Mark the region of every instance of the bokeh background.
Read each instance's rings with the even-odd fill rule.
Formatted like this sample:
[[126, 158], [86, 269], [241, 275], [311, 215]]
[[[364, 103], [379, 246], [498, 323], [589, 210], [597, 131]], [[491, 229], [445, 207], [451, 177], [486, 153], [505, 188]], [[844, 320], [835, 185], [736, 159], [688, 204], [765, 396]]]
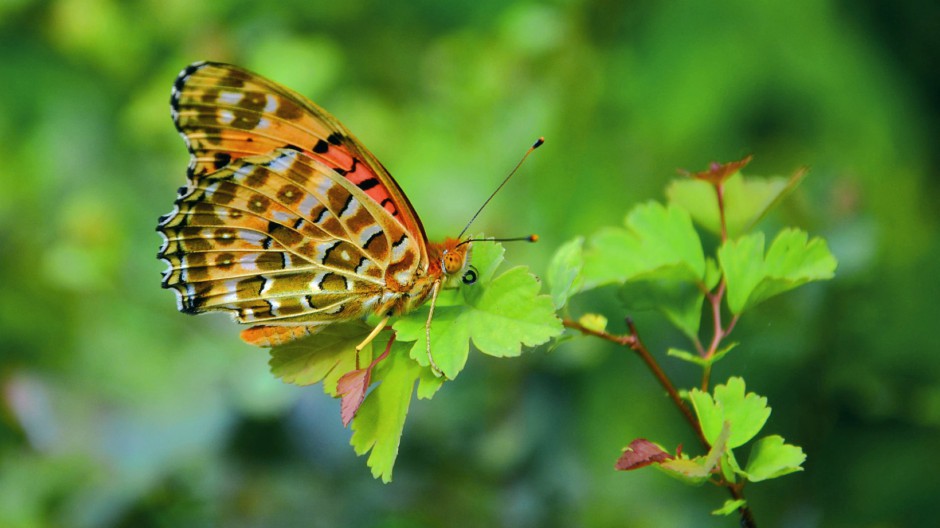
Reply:
[[[753, 153], [749, 175], [786, 175], [807, 164], [811, 174], [762, 228], [796, 225], [827, 239], [840, 264], [835, 280], [790, 293], [751, 312], [734, 331], [740, 346], [715, 372], [715, 381], [739, 374], [775, 408], [765, 432], [780, 434], [809, 453], [805, 471], [746, 490], [760, 526], [925, 526], [935, 522], [940, 483], [940, 348], [936, 334], [940, 280], [938, 114], [940, 110], [940, 7], [933, 1], [844, 0], [623, 2], [600, 0], [438, 2], [103, 0], [2, 0], [0, 12], [0, 527], [336, 526], [393, 527], [479, 526], [735, 526], [738, 519], [708, 516], [726, 497], [719, 489], [686, 487], [652, 470], [625, 474], [612, 471], [621, 448], [637, 436], [694, 449], [695, 440], [636, 357], [614, 347], [582, 339], [506, 361], [474, 354], [466, 371], [432, 400], [413, 403], [392, 484], [377, 483], [349, 446], [336, 403], [315, 387], [286, 387], [268, 373], [265, 352], [242, 343], [227, 316], [190, 317], [177, 313], [173, 294], [160, 289], [156, 217], [169, 211], [189, 159], [168, 115], [169, 89], [179, 69], [199, 59], [229, 61], [256, 70], [314, 99], [342, 119], [396, 176], [434, 238], [456, 234], [532, 141], [543, 134], [548, 141], [482, 214], [476, 228], [494, 235], [541, 234], [540, 244], [510, 246], [507, 259], [543, 274], [553, 250], [570, 238], [620, 223], [633, 203], [659, 198], [677, 168], [696, 170]], [[652, 314], [633, 314], [652, 349], [684, 345], [681, 337]], [[572, 312], [600, 311], [617, 324], [624, 314], [610, 293], [580, 299]], [[681, 386], [695, 384], [695, 371], [664, 357], [663, 364]]]

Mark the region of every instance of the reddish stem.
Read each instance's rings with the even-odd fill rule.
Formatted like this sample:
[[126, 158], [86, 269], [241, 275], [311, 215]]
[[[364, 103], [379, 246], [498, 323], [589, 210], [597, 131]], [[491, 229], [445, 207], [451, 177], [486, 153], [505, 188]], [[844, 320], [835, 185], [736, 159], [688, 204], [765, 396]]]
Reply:
[[727, 231], [725, 210], [724, 203], [724, 187], [723, 183], [716, 183], [715, 186], [717, 198], [717, 203], [719, 211], [721, 236], [721, 241], [723, 242], [727, 240]]
[[[706, 451], [711, 449], [710, 444], [705, 437], [700, 425], [691, 410], [681, 398], [675, 387], [650, 353], [639, 337], [636, 327], [632, 319], [627, 318], [626, 323], [631, 333], [624, 335], [614, 335], [605, 331], [588, 328], [574, 320], [563, 319], [563, 325], [584, 334], [600, 338], [629, 348], [638, 354], [668, 394], [670, 398], [690, 425]], [[741, 518], [741, 526], [747, 528], [756, 528], [756, 522], [750, 509], [746, 504], [737, 510]], [[743, 483], [732, 483], [722, 479], [718, 484], [726, 487], [734, 500], [744, 500], [743, 493]], [[712, 343], [718, 342], [728, 333], [737, 321], [737, 317], [734, 318], [726, 331], [721, 331], [720, 314], [716, 319], [719, 338]], [[723, 284], [715, 295], [709, 295], [713, 302], [712, 307], [716, 306], [720, 308], [720, 304], [724, 289]], [[710, 365], [706, 370], [706, 374], [703, 380], [703, 390], [707, 390], [708, 374], [710, 370]]]

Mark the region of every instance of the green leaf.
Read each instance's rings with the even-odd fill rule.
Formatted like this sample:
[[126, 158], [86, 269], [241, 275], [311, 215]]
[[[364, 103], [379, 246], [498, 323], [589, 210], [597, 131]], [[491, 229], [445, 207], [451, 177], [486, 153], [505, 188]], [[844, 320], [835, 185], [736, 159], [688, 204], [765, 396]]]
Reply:
[[771, 297], [809, 282], [833, 278], [837, 261], [829, 251], [824, 240], [817, 238], [807, 241], [808, 235], [803, 231], [795, 229], [784, 229], [777, 236], [764, 257], [764, 234], [757, 233], [725, 242], [718, 251], [719, 262], [725, 274], [728, 306], [732, 313], [737, 314]]
[[670, 472], [688, 482], [698, 484], [704, 482], [711, 474], [728, 448], [727, 442], [730, 432], [729, 423], [725, 422], [716, 438], [711, 442], [712, 446], [707, 455], [691, 458], [679, 457], [661, 462], [658, 466], [665, 471]]
[[474, 235], [473, 240], [479, 241], [472, 244], [470, 260], [472, 265], [478, 270], [478, 282], [489, 282], [497, 269], [504, 261], [505, 248], [499, 243], [487, 241], [483, 235]]
[[704, 461], [703, 466], [709, 473], [718, 466], [719, 462], [723, 456], [731, 447], [729, 444], [730, 438], [732, 434], [730, 422], [726, 420], [722, 425], [720, 432], [713, 442], [711, 442], [712, 446]]
[[698, 233], [694, 230], [689, 214], [679, 207], [665, 207], [655, 202], [649, 202], [633, 209], [626, 218], [626, 228], [603, 228], [591, 238], [589, 246], [584, 252], [584, 262], [583, 275], [586, 288], [641, 279], [667, 279], [694, 282], [701, 282], [705, 274], [705, 259]]
[[[474, 285], [442, 290], [438, 297], [431, 331], [436, 360], [449, 377], [455, 377], [465, 364], [470, 338], [482, 350], [493, 355], [519, 355], [522, 345], [533, 346], [544, 342], [563, 331], [549, 296], [537, 294], [540, 286], [536, 279], [522, 268], [514, 268], [494, 279], [495, 270], [502, 261], [503, 249], [498, 243], [480, 242], [473, 245], [472, 263], [477, 270], [478, 282]], [[397, 336], [389, 357], [378, 363], [372, 371], [372, 387], [352, 421], [352, 444], [359, 455], [371, 451], [368, 462], [374, 476], [389, 482], [396, 456], [405, 419], [415, 387], [419, 398], [431, 398], [445, 380], [435, 377], [428, 366], [424, 328], [429, 309], [427, 304], [419, 310], [401, 318], [393, 324]], [[359, 321], [329, 325], [313, 336], [271, 350], [271, 369], [274, 374], [289, 383], [305, 385], [323, 381], [326, 393], [336, 396], [338, 378], [372, 362], [374, 343], [384, 347], [391, 335], [385, 331], [359, 353], [358, 365], [355, 348], [374, 327]]]
[[389, 356], [375, 367], [373, 377], [377, 385], [368, 395], [360, 407], [351, 427], [353, 432], [350, 443], [359, 456], [371, 451], [366, 463], [371, 469], [374, 478], [380, 478], [386, 483], [391, 480], [394, 463], [397, 457], [402, 432], [416, 382], [421, 378], [424, 369], [408, 357], [408, 345], [396, 342], [393, 346]]
[[709, 358], [704, 358], [696, 354], [691, 353], [681, 349], [671, 348], [667, 350], [667, 355], [704, 367], [713, 364], [721, 359], [732, 349], [737, 346], [737, 343], [731, 343], [719, 350]]
[[715, 387], [714, 394], [715, 401], [723, 407], [725, 417], [732, 425], [732, 431], [727, 444], [732, 449], [738, 447], [751, 440], [764, 426], [771, 413], [771, 409], [767, 405], [767, 399], [754, 393], [745, 393], [745, 381], [739, 377], [731, 377], [725, 385], [719, 385]]
[[682, 456], [666, 461], [654, 466], [668, 475], [678, 479], [688, 484], [697, 485], [704, 483], [708, 479], [708, 474], [703, 468], [705, 457], [700, 456], [691, 459], [684, 454]]
[[709, 393], [696, 388], [694, 388], [688, 392], [689, 399], [692, 403], [698, 417], [700, 425], [706, 438], [710, 443], [716, 438], [724, 419], [723, 409], [717, 404]]
[[[355, 347], [364, 340], [373, 328], [359, 320], [346, 323], [329, 325], [314, 335], [283, 345], [271, 348], [269, 365], [272, 373], [286, 383], [304, 386], [323, 381], [323, 391], [336, 398], [337, 379], [357, 368]], [[359, 365], [368, 365], [372, 358], [372, 343], [359, 352]], [[380, 334], [373, 342], [387, 343], [387, 332], [384, 339]]]
[[704, 365], [705, 360], [696, 354], [693, 354], [687, 351], [675, 348], [669, 348], [667, 351], [667, 355], [673, 357], [692, 363], [700, 365]]
[[[453, 306], [443, 306], [440, 296], [431, 325], [431, 348], [435, 362], [447, 378], [454, 379], [464, 367], [468, 356], [470, 339], [481, 352], [497, 357], [518, 356], [524, 346], [536, 346], [561, 333], [563, 328], [555, 313], [551, 297], [539, 294], [540, 282], [523, 267], [516, 267], [489, 281], [495, 262], [501, 259], [501, 253], [488, 252], [482, 260], [476, 243], [474, 249], [474, 262], [479, 272], [479, 282], [454, 290]], [[393, 325], [400, 341], [413, 342], [410, 354], [421, 366], [428, 366], [426, 327], [429, 305], [400, 318]]]
[[419, 399], [431, 399], [443, 385], [445, 379], [437, 376], [429, 369], [422, 369], [419, 379], [418, 387], [416, 392]]
[[729, 449], [725, 453], [720, 462], [720, 468], [723, 476], [727, 481], [732, 483], [737, 482], [739, 476], [741, 472], [740, 468], [733, 451]]
[[[464, 367], [468, 358], [470, 333], [466, 324], [460, 322], [460, 316], [465, 308], [460, 306], [438, 306], [435, 310], [430, 330], [431, 351], [435, 362], [447, 379], [453, 379]], [[404, 316], [393, 323], [393, 327], [400, 341], [407, 342], [411, 345], [409, 356], [422, 366], [429, 367], [426, 327], [428, 315], [428, 306]]]
[[726, 516], [737, 512], [738, 509], [745, 506], [747, 503], [747, 501], [743, 499], [727, 499], [721, 508], [715, 510], [710, 513], [717, 516], [721, 515]]
[[731, 433], [727, 443], [730, 450], [742, 445], [754, 437], [762, 429], [772, 410], [766, 405], [766, 398], [750, 393], [745, 394], [745, 384], [741, 377], [731, 377], [726, 384], [716, 386], [714, 398], [709, 394], [697, 389], [690, 391], [689, 395], [698, 416], [703, 433], [711, 444], [720, 434], [725, 421], [730, 423]]
[[584, 237], [577, 237], [558, 248], [549, 265], [546, 276], [550, 288], [550, 292], [556, 309], [560, 309], [565, 306], [570, 298], [579, 292], [583, 281], [581, 274], [583, 266], [583, 251]]
[[784, 443], [784, 439], [776, 434], [759, 439], [752, 447], [747, 466], [744, 473], [748, 480], [754, 482], [770, 479], [798, 471], [802, 471], [802, 464], [805, 460], [806, 456], [800, 447]]
[[[724, 182], [724, 201], [727, 232], [729, 237], [735, 237], [747, 232], [801, 182], [807, 171], [799, 170], [792, 177], [744, 178], [739, 172]], [[673, 181], [666, 190], [669, 202], [689, 212], [694, 221], [709, 231], [716, 234], [720, 234], [720, 220], [715, 187], [707, 181], [687, 179]]]
[[710, 257], [706, 257], [706, 270], [704, 282], [707, 290], [710, 291], [714, 289], [718, 284], [721, 278], [721, 271], [716, 261]]
[[653, 308], [661, 313], [677, 328], [693, 341], [697, 339], [701, 318], [701, 312], [704, 299], [704, 292], [693, 283], [685, 281], [660, 279], [662, 280], [645, 280], [628, 282], [621, 287], [618, 296], [628, 310], [637, 310]]

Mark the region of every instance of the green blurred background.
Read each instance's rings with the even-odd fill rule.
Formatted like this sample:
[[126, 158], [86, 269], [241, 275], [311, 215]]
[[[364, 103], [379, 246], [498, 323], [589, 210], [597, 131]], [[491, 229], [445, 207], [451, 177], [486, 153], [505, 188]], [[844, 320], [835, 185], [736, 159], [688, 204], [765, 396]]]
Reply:
[[[389, 167], [418, 209], [431, 238], [455, 235], [536, 136], [548, 141], [483, 213], [476, 227], [495, 236], [540, 233], [542, 243], [508, 247], [507, 258], [543, 274], [552, 252], [567, 239], [620, 223], [630, 205], [662, 195], [676, 168], [703, 169], [709, 161], [756, 155], [748, 174], [781, 176], [807, 164], [811, 175], [763, 227], [797, 225], [826, 238], [841, 263], [835, 280], [782, 296], [748, 315], [734, 332], [741, 345], [714, 373], [716, 382], [739, 374], [775, 408], [765, 432], [780, 434], [807, 451], [806, 471], [747, 489], [760, 526], [925, 526], [935, 522], [940, 483], [940, 357], [936, 327], [940, 289], [938, 229], [938, 114], [940, 110], [940, 8], [934, 1], [599, 1], [507, 2], [234, 1], [2, 0], [0, 4], [0, 454], [0, 527], [338, 526], [395, 527], [478, 526], [735, 526], [738, 519], [708, 516], [727, 496], [716, 488], [687, 488], [652, 470], [626, 474], [612, 471], [621, 448], [638, 435], [695, 450], [694, 438], [635, 356], [585, 339], [509, 361], [472, 355], [468, 369], [433, 400], [413, 404], [392, 484], [375, 482], [339, 422], [339, 406], [316, 387], [287, 387], [268, 374], [265, 352], [239, 342], [236, 327], [223, 315], [190, 317], [177, 313], [173, 294], [160, 289], [156, 217], [170, 211], [176, 188], [183, 184], [188, 155], [168, 116], [170, 85], [185, 64], [205, 59], [233, 62], [273, 78], [329, 108]], [[684, 346], [683, 338], [651, 314], [634, 314], [650, 347]], [[578, 301], [575, 311], [601, 311], [617, 322], [625, 313], [603, 292]], [[665, 357], [662, 364], [681, 386], [695, 384], [695, 372]]]

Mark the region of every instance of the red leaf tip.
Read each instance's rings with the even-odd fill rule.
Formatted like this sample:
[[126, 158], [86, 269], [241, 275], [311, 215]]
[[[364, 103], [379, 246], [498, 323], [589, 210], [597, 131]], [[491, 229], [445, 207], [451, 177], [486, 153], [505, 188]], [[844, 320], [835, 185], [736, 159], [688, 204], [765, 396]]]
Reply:
[[643, 438], [639, 438], [632, 441], [629, 446], [625, 448], [615, 465], [615, 469], [623, 471], [635, 470], [656, 463], [673, 458], [674, 457], [655, 444]]

